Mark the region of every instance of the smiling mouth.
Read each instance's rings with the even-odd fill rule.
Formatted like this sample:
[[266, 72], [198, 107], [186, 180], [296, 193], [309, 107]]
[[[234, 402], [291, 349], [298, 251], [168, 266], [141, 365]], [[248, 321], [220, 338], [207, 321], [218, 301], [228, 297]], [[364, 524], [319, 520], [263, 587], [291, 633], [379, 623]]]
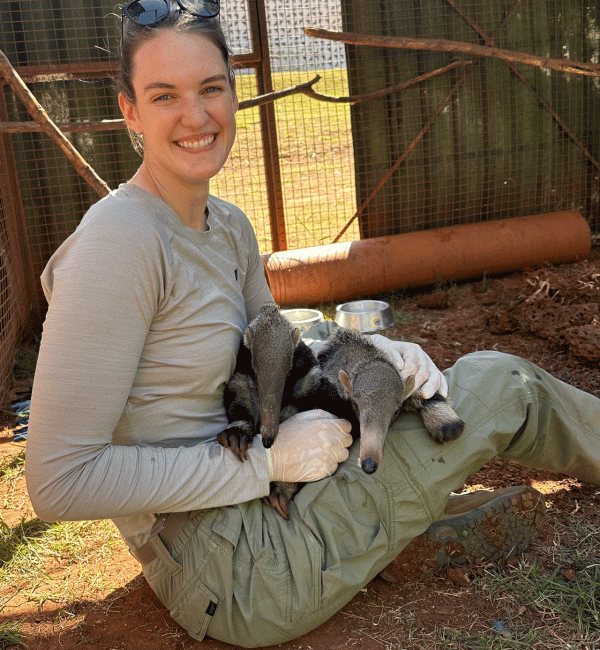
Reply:
[[211, 144], [217, 138], [214, 134], [200, 140], [187, 140], [175, 141], [175, 144], [180, 147], [187, 149], [191, 149], [198, 150], [203, 148]]

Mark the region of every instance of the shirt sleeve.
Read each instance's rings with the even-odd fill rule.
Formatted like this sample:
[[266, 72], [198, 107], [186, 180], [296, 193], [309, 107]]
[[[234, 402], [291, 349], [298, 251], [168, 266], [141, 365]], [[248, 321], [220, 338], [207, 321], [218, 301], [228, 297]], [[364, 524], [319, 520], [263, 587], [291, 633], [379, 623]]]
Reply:
[[112, 444], [112, 435], [124, 411], [150, 324], [170, 288], [169, 249], [157, 232], [145, 224], [102, 217], [80, 229], [56, 252], [42, 277], [49, 302], [34, 381], [25, 475], [34, 511], [44, 520], [113, 518], [148, 513], [175, 512], [242, 502], [269, 494], [269, 480], [265, 452], [260, 442], [251, 448], [248, 461], [242, 463], [215, 442], [179, 447], [120, 446]]
[[259, 247], [257, 239], [251, 224], [244, 214], [244, 218], [247, 228], [246, 234], [248, 241], [249, 261], [243, 293], [245, 302], [247, 318], [249, 323], [256, 316], [261, 306], [266, 303], [270, 303], [274, 302], [266, 277], [263, 261], [259, 251]]

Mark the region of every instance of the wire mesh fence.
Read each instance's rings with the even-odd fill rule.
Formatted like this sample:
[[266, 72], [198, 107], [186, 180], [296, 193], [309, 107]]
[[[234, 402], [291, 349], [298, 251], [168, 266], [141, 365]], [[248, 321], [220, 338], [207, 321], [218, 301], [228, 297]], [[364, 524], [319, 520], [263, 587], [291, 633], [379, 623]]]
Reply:
[[[595, 229], [599, 226], [596, 193], [598, 174], [598, 78], [564, 74], [539, 67], [439, 50], [417, 51], [352, 46], [349, 50], [348, 73], [352, 92], [365, 92], [445, 67], [458, 59], [473, 63], [377, 101], [352, 108], [357, 187], [360, 203], [371, 191], [373, 186], [414, 143], [414, 148], [371, 202], [361, 222], [362, 237], [568, 208], [584, 211]], [[430, 0], [386, 3], [387, 12], [370, 6], [363, 11], [351, 0], [344, 0], [345, 12], [344, 26], [347, 31], [385, 36], [442, 39], [460, 43], [492, 46], [541, 56], [598, 62], [598, 4], [568, 0], [553, 2], [528, 1]]]
[[[580, 210], [596, 234], [600, 228], [598, 197], [600, 145], [600, 78], [559, 72], [546, 68], [475, 56], [459, 51], [421, 50], [355, 45], [305, 35], [305, 26], [370, 35], [439, 39], [588, 62], [600, 61], [600, 0], [386, 0], [374, 3], [345, 0], [222, 0], [222, 17], [237, 64], [237, 91], [242, 102], [262, 93], [297, 86], [320, 78], [311, 85], [327, 102], [297, 93], [271, 103], [270, 113], [258, 106], [238, 112], [238, 137], [226, 167], [212, 182], [210, 191], [241, 206], [253, 221], [263, 253], [436, 227], [565, 209]], [[121, 10], [114, 0], [63, 0], [40, 8], [38, 0], [0, 0], [0, 47], [46, 111], [111, 189], [129, 178], [140, 163], [123, 128], [111, 79], [116, 69]], [[98, 198], [46, 134], [37, 126], [6, 83], [0, 96], [0, 157], [2, 166], [0, 204], [0, 337], [3, 369], [10, 365], [11, 348], [28, 314], [44, 309], [37, 279], [51, 254], [76, 226], [87, 208]], [[400, 84], [403, 88], [374, 98], [370, 95]], [[431, 73], [436, 76], [407, 85], [412, 80]]]

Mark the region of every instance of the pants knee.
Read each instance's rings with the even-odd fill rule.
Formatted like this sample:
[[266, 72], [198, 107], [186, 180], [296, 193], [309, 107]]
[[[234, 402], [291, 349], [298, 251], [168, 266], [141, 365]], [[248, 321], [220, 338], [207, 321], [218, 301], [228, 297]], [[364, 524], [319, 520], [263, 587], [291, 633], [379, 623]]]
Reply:
[[451, 391], [453, 382], [474, 392], [488, 392], [489, 396], [495, 396], [500, 399], [506, 391], [531, 392], [535, 383], [542, 379], [543, 371], [530, 362], [520, 357], [510, 354], [491, 350], [479, 352], [470, 353], [459, 359], [456, 363], [448, 372], [448, 377]]

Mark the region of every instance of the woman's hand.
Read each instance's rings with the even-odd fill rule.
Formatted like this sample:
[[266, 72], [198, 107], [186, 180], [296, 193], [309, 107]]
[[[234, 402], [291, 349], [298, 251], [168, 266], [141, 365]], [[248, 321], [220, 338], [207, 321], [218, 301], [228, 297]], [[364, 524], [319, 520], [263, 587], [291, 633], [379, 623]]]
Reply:
[[323, 410], [317, 409], [296, 414], [281, 424], [273, 446], [266, 450], [269, 467], [270, 479], [274, 481], [295, 482], [308, 482], [321, 479], [332, 474], [340, 463], [348, 458], [349, 453], [347, 448], [352, 444], [351, 425], [347, 420], [341, 419]]
[[396, 368], [404, 381], [408, 383], [413, 377], [414, 383], [407, 392], [405, 398], [417, 392], [425, 399], [431, 398], [437, 392], [446, 398], [448, 394], [448, 385], [445, 377], [422, 348], [418, 344], [391, 340], [381, 335], [373, 334], [371, 340], [388, 358]]

